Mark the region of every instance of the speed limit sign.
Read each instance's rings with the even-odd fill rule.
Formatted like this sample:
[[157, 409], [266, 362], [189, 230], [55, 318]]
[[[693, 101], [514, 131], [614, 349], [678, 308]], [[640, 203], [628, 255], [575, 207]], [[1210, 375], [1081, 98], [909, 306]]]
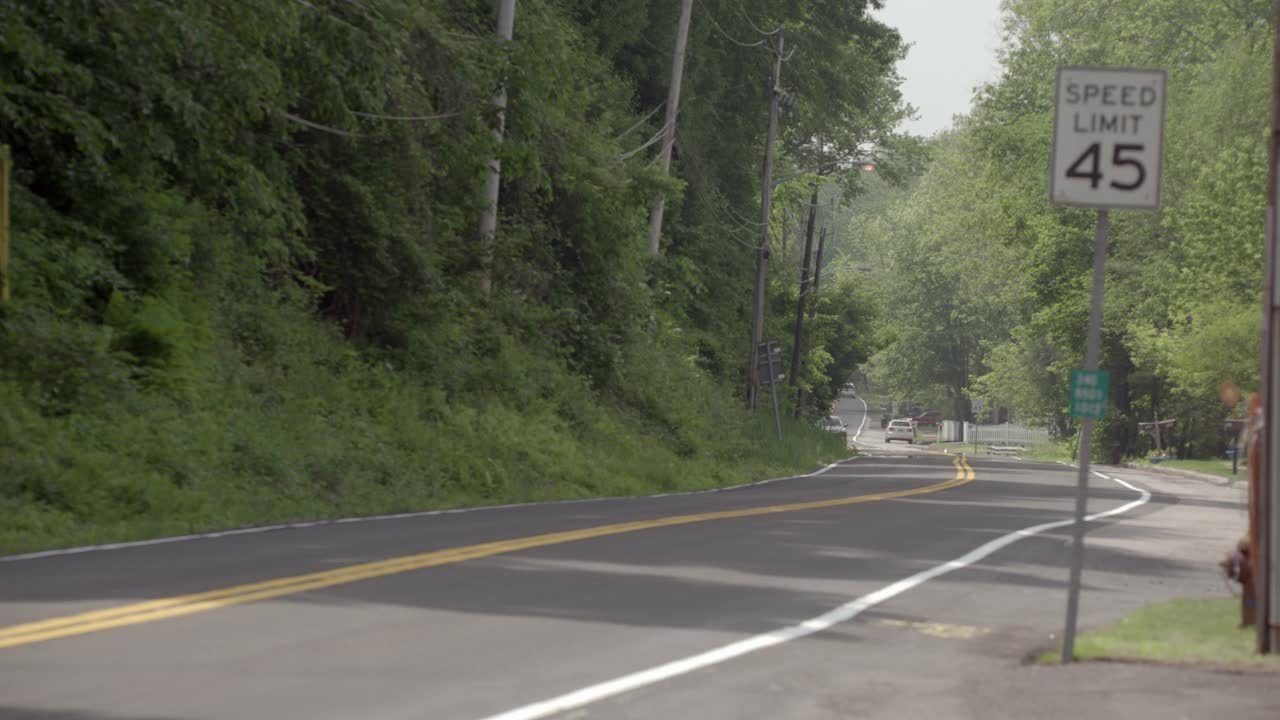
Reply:
[[1050, 171], [1050, 193], [1053, 204], [1090, 208], [1118, 208], [1155, 209], [1159, 207], [1163, 148], [1166, 72], [1159, 70], [1082, 66], [1059, 66], [1057, 74], [1053, 148]]

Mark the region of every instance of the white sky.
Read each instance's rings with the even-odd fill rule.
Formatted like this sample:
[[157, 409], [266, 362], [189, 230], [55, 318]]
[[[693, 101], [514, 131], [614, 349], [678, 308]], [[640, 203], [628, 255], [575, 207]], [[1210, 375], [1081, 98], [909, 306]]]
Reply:
[[898, 67], [904, 81], [902, 89], [905, 100], [917, 109], [920, 118], [904, 123], [903, 130], [927, 136], [949, 127], [953, 116], [969, 111], [973, 88], [985, 82], [997, 79], [999, 71], [995, 53], [1000, 44], [999, 32], [1000, 0], [884, 0], [885, 8], [873, 14], [884, 23], [897, 28], [910, 47], [907, 57]]

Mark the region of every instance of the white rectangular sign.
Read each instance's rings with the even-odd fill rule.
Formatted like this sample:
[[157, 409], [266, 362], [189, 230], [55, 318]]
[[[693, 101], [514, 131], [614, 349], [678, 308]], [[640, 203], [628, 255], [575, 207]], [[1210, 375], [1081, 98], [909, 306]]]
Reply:
[[1159, 208], [1163, 149], [1166, 76], [1165, 70], [1154, 70], [1087, 66], [1058, 66], [1057, 75], [1053, 146], [1050, 169], [1050, 191], [1052, 204], [1092, 208], [1122, 208], [1155, 209]]

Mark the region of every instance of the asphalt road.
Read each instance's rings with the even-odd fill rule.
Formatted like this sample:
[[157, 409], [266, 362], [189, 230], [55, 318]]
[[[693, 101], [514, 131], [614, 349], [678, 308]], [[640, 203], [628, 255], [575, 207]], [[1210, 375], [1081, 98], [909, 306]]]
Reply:
[[849, 427], [850, 445], [862, 452], [909, 454], [917, 454], [926, 452], [927, 448], [909, 444], [900, 440], [886, 441], [884, 431], [880, 426], [880, 418], [878, 408], [868, 408], [862, 399], [850, 395], [841, 395], [837, 400], [834, 414], [842, 418]]
[[[210, 720], [226, 718], [612, 718], [1004, 717], [993, 709], [1008, 701], [1012, 717], [1026, 717], [1026, 682], [1008, 679], [1037, 671], [1051, 685], [1104, 682], [1079, 669], [1024, 668], [1021, 657], [1048, 644], [1062, 620], [1068, 529], [1054, 526], [1024, 538], [1009, 533], [1069, 518], [1075, 472], [1062, 466], [962, 459], [905, 447], [874, 448], [878, 424], [859, 437], [873, 452], [806, 476], [720, 492], [516, 507], [334, 524], [0, 561], [0, 718], [74, 720]], [[1089, 553], [1083, 623], [1104, 622], [1150, 598], [1204, 589], [1203, 568], [1105, 541]], [[1179, 498], [1159, 494], [1140, 506], [1141, 490], [1098, 480], [1091, 495], [1092, 512], [1128, 507], [1125, 513], [1100, 520], [1092, 537], [1128, 538], [1128, 524], [1175, 507]], [[1212, 682], [1142, 676], [1129, 686], [1183, 689], [1167, 697], [1172, 709], [1239, 696], [1236, 684], [1216, 694]], [[837, 410], [856, 431], [861, 423], [859, 400], [845, 398]], [[1155, 690], [1140, 696], [1145, 710], [1163, 711]], [[1074, 713], [1078, 695], [1060, 701]]]

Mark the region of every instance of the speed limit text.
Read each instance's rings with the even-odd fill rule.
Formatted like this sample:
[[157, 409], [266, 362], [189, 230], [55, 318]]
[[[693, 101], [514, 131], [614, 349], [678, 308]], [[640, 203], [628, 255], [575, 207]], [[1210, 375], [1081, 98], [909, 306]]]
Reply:
[[1126, 108], [1138, 108], [1145, 109], [1155, 105], [1159, 100], [1158, 91], [1147, 85], [1085, 83], [1068, 82], [1063, 89], [1063, 98], [1067, 105], [1073, 106], [1073, 130], [1078, 133], [1099, 134], [1136, 134], [1142, 131], [1141, 124], [1145, 114], [1126, 110]]

